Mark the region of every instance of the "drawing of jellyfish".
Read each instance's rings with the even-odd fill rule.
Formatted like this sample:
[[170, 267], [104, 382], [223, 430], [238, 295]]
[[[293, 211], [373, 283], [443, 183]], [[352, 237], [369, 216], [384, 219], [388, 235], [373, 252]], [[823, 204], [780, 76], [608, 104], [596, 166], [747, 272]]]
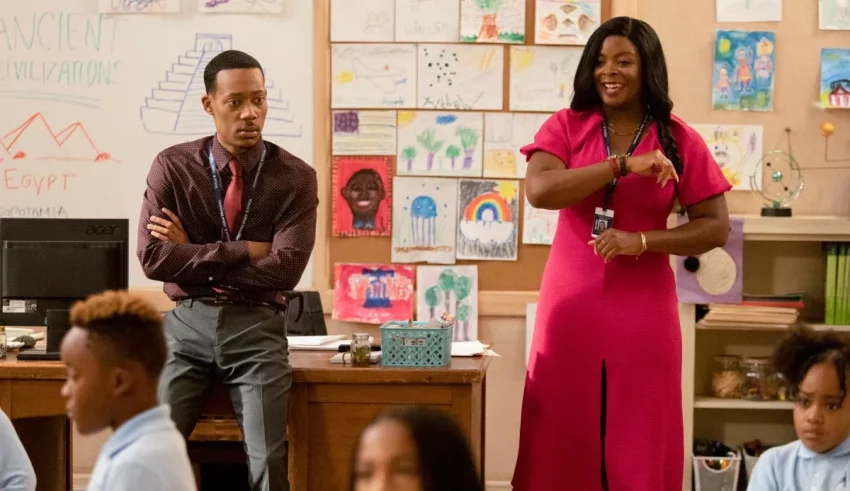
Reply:
[[436, 231], [437, 205], [434, 199], [428, 196], [419, 196], [414, 199], [410, 208], [411, 220], [411, 229], [414, 246], [425, 246], [429, 247], [435, 245]]

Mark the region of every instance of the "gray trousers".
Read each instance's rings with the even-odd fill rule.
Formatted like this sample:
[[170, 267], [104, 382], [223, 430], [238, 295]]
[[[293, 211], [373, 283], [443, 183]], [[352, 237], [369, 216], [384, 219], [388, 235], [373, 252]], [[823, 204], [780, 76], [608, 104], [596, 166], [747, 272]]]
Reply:
[[285, 314], [266, 307], [235, 304], [219, 304], [196, 300], [183, 300], [165, 317], [165, 329], [169, 354], [160, 382], [159, 393], [160, 402], [171, 405], [172, 418], [180, 432], [188, 439], [205, 405], [207, 392], [214, 378], [219, 378], [228, 387], [237, 421], [241, 429], [248, 460], [251, 491], [289, 491], [287, 456], [285, 447], [288, 393], [291, 386], [291, 368], [288, 361], [288, 344], [286, 339]]

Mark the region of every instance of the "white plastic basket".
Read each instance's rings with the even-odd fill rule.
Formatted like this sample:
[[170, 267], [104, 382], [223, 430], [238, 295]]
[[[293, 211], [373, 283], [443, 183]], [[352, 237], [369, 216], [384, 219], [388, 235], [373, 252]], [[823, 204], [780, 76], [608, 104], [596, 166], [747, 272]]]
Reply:
[[738, 481], [741, 462], [740, 454], [734, 453], [730, 453], [728, 457], [693, 457], [695, 487], [695, 491], [737, 491]]

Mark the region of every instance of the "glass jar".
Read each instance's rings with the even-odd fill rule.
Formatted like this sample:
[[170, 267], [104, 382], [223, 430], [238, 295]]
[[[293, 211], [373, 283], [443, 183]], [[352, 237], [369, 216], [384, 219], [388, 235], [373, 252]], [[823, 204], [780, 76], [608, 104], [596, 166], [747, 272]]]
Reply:
[[740, 357], [732, 355], [719, 355], [714, 357], [715, 366], [712, 378], [712, 392], [715, 397], [722, 398], [740, 398], [743, 380], [743, 376], [740, 370]]
[[366, 367], [370, 366], [371, 352], [371, 345], [368, 333], [355, 333], [352, 337], [352, 341], [350, 347], [352, 366], [361, 367]]
[[7, 354], [7, 336], [5, 331], [5, 327], [0, 326], [0, 359], [6, 358]]
[[769, 358], [743, 358], [741, 361], [741, 372], [743, 377], [742, 396], [745, 400], [757, 401], [770, 400], [765, 398], [770, 396], [770, 392], [767, 386], [769, 373]]
[[781, 373], [771, 373], [768, 378], [768, 388], [769, 386], [771, 400], [786, 401], [792, 401], [792, 391], [790, 385]]

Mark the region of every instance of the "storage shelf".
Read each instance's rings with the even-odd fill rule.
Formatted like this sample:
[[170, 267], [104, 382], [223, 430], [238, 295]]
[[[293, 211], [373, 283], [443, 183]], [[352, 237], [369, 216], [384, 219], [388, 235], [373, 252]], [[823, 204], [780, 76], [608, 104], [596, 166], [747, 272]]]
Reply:
[[[770, 327], [748, 326], [747, 325], [735, 326], [713, 327], [707, 327], [697, 324], [695, 328], [698, 331], [737, 331], [760, 332], [768, 332], [779, 333], [788, 331], [788, 328]], [[819, 323], [805, 323], [805, 325], [813, 330], [818, 331], [850, 332], [850, 325], [830, 325]]]
[[793, 402], [789, 401], [753, 401], [734, 399], [725, 399], [709, 397], [696, 397], [694, 407], [698, 409], [719, 409], [750, 410], [789, 410], [793, 409]]
[[759, 215], [731, 215], [732, 218], [744, 218], [744, 240], [767, 241], [799, 241], [832, 242], [850, 241], [850, 218], [846, 217], [815, 215], [804, 215], [789, 217], [763, 217]]

